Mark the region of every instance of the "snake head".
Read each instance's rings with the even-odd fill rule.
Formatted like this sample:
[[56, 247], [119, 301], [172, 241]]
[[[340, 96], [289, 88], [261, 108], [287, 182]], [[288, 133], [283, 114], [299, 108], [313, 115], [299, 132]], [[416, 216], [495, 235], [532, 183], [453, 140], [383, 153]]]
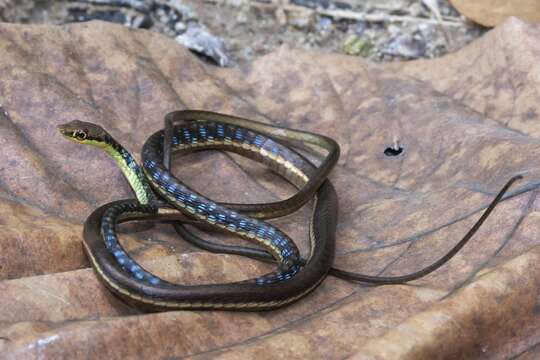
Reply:
[[96, 124], [78, 120], [74, 120], [68, 123], [60, 125], [57, 127], [60, 133], [66, 138], [76, 143], [92, 145], [99, 147], [104, 147], [109, 143], [110, 135], [100, 126]]

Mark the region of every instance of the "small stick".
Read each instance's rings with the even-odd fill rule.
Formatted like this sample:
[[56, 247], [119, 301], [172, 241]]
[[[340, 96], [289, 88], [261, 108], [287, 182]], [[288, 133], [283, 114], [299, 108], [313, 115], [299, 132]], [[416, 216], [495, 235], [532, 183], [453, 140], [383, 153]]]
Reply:
[[451, 44], [450, 39], [450, 37], [447, 31], [441, 24], [443, 21], [437, 1], [438, 0], [422, 0], [422, 3], [427, 7], [428, 7], [437, 20], [441, 29], [442, 33], [443, 33], [447, 48], [450, 48]]
[[[262, 9], [275, 9], [277, 5], [283, 10], [287, 12], [296, 12], [313, 13], [334, 18], [371, 22], [403, 22], [422, 23], [452, 27], [458, 27], [463, 26], [463, 21], [455, 21], [431, 19], [408, 16], [389, 15], [381, 13], [377, 14], [369, 14], [356, 12], [349, 10], [344, 10], [336, 9], [332, 10], [328, 9], [311, 9], [295, 5], [279, 5], [263, 3], [250, 2], [249, 6]], [[220, 0], [206, 0], [207, 2], [220, 3]]]

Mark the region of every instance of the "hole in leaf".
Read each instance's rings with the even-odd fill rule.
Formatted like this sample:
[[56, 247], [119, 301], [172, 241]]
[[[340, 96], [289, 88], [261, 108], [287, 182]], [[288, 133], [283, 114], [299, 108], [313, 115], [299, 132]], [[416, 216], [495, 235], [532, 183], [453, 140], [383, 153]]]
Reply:
[[403, 152], [403, 148], [401, 147], [396, 148], [398, 149], [391, 147], [389, 147], [384, 150], [384, 154], [387, 156], [396, 156], [402, 153]]

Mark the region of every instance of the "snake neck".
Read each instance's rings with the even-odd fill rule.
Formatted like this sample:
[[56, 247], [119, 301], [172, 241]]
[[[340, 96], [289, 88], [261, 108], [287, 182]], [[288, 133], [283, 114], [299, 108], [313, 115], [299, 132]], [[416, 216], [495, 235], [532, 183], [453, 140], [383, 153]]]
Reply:
[[113, 159], [122, 172], [125, 177], [128, 181], [139, 202], [143, 205], [147, 205], [155, 200], [155, 196], [152, 191], [150, 185], [141, 168], [137, 163], [133, 156], [122, 146], [111, 137], [105, 143], [103, 147], [104, 151]]

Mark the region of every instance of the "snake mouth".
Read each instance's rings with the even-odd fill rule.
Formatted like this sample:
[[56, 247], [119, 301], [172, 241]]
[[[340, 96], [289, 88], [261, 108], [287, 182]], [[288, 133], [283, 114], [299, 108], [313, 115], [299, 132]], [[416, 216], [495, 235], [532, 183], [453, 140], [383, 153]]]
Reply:
[[88, 124], [78, 120], [74, 120], [68, 123], [62, 124], [57, 126], [58, 131], [66, 138], [70, 140], [74, 141], [78, 143], [83, 143], [88, 139], [89, 135]]
[[80, 143], [74, 136], [74, 131], [67, 126], [69, 124], [62, 124], [64, 125], [59, 125], [58, 124], [57, 129], [64, 138], [66, 138], [66, 139], [76, 143]]
[[69, 138], [72, 133], [72, 131], [69, 131], [67, 125], [68, 124], [60, 124], [62, 125], [57, 125], [57, 130], [64, 136]]

